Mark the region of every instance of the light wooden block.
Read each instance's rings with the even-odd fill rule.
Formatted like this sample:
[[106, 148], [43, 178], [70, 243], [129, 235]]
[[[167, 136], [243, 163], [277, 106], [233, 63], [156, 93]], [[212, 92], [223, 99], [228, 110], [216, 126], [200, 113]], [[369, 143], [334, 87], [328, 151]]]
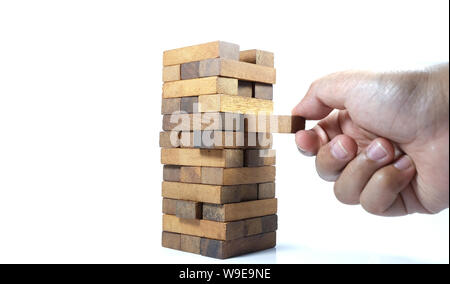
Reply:
[[273, 102], [268, 100], [263, 100], [254, 98], [250, 98], [238, 96], [234, 96], [222, 94], [215, 94], [217, 95], [199, 96], [199, 112], [229, 112], [245, 114], [270, 113], [273, 111]]
[[275, 184], [274, 182], [270, 182], [268, 183], [264, 183], [258, 184], [258, 199], [270, 199], [275, 198]]
[[172, 114], [172, 113], [180, 111], [181, 107], [181, 99], [179, 98], [172, 98], [168, 99], [162, 99], [161, 112], [161, 114]]
[[203, 219], [207, 220], [211, 220], [220, 222], [224, 222], [233, 221], [269, 215], [276, 214], [277, 212], [277, 199], [273, 198], [274, 199], [267, 199], [250, 201], [237, 203], [225, 204], [203, 204]]
[[272, 52], [254, 49], [250, 50], [245, 50], [240, 52], [239, 60], [244, 62], [271, 67], [274, 67], [274, 55]]
[[163, 98], [189, 97], [194, 96], [214, 94], [219, 94], [238, 95], [238, 80], [231, 78], [213, 77], [209, 77], [186, 80], [167, 82], [163, 83]]
[[244, 131], [244, 119], [242, 114], [234, 113], [225, 113], [211, 112], [209, 113], [181, 114], [163, 115], [163, 131], [170, 131], [172, 130], [177, 131], [186, 131], [211, 130], [236, 131]]
[[198, 61], [211, 58], [228, 58], [234, 60], [239, 60], [239, 45], [221, 41], [217, 41], [208, 43], [196, 45], [180, 48], [164, 51], [163, 56], [163, 66], [180, 64], [188, 62]]
[[271, 100], [273, 99], [273, 85], [269, 84], [258, 83], [254, 83], [253, 88], [253, 97], [260, 99]]
[[159, 146], [165, 148], [176, 148], [180, 146], [180, 132], [176, 131], [163, 131], [165, 132], [160, 132]]
[[243, 151], [235, 149], [198, 149], [176, 148], [161, 148], [161, 163], [164, 164], [176, 165], [195, 166], [218, 167], [243, 167]]
[[238, 239], [226, 241], [213, 239], [203, 238], [201, 240], [201, 255], [221, 259], [229, 258], [231, 257], [253, 252], [267, 249], [272, 248], [276, 246], [276, 232], [270, 232], [261, 234], [254, 235]]
[[175, 199], [163, 198], [162, 213], [172, 215], [176, 215], [176, 208], [177, 200]]
[[264, 166], [262, 167], [255, 167], [233, 168], [223, 169], [225, 168], [202, 167], [201, 180], [201, 184], [222, 185], [228, 185], [249, 184], [271, 182], [275, 180], [275, 166]]
[[179, 182], [180, 180], [180, 166], [172, 165], [164, 165], [163, 170], [163, 179], [164, 181], [168, 181]]
[[276, 151], [273, 149], [247, 149], [249, 150], [245, 150], [244, 157], [244, 166], [247, 167], [259, 167], [266, 166], [275, 165], [276, 161]]
[[200, 61], [199, 70], [199, 77], [219, 76], [239, 79], [247, 81], [264, 83], [271, 84], [276, 84], [276, 72], [275, 68], [238, 61], [218, 58], [219, 59], [209, 59]]
[[164, 66], [163, 69], [163, 82], [176, 81], [181, 79], [180, 66], [181, 65], [175, 65], [171, 66]]
[[193, 132], [184, 131], [180, 133], [180, 147], [195, 148], [220, 149], [250, 149], [254, 148], [263, 149], [272, 147], [273, 137], [271, 133], [252, 133], [229, 131], [208, 131], [191, 131]]
[[281, 115], [250, 114], [245, 114], [244, 117], [245, 131], [250, 132], [258, 132], [281, 133], [294, 133], [305, 128], [305, 119], [299, 116]]
[[187, 219], [201, 219], [202, 217], [202, 203], [198, 202], [183, 200], [177, 200], [176, 203], [176, 216], [180, 218]]
[[244, 97], [253, 97], [253, 84], [252, 82], [239, 80], [238, 83], [238, 95]]
[[253, 200], [257, 200], [257, 191], [258, 187], [257, 184], [229, 186], [223, 186], [200, 184], [196, 184], [173, 182], [162, 182], [162, 196], [166, 198], [185, 200], [217, 204], [222, 204], [239, 202]]
[[192, 167], [182, 166], [180, 172], [180, 182], [187, 183], [201, 183], [201, 167]]

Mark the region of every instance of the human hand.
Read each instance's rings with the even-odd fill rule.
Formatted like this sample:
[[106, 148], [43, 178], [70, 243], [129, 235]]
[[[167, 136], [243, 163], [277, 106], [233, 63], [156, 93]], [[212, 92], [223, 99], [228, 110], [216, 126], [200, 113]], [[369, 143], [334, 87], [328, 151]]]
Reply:
[[346, 204], [361, 204], [364, 209], [373, 214], [385, 216], [398, 216], [415, 213], [436, 213], [449, 207], [449, 63], [416, 72], [380, 73], [360, 72], [341, 72], [329, 75], [314, 82], [301, 102], [293, 109], [292, 113], [313, 120], [321, 120], [312, 130], [303, 130], [296, 133], [295, 139], [300, 151], [309, 156], [316, 155], [316, 168], [320, 176], [327, 181], [334, 181], [334, 191], [338, 200]]

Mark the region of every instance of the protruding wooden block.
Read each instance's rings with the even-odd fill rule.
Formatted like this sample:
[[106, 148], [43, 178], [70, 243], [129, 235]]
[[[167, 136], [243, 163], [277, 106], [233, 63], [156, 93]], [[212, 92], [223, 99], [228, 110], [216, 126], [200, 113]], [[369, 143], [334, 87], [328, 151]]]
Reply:
[[179, 182], [180, 180], [180, 166], [174, 165], [164, 165], [163, 170], [163, 179], [164, 181], [168, 181]]
[[181, 235], [181, 239], [180, 250], [187, 252], [195, 253], [196, 254], [200, 254], [200, 250], [201, 238], [197, 236], [193, 236], [182, 234]]
[[180, 110], [187, 113], [197, 113], [198, 111], [198, 97], [185, 97], [181, 98], [180, 106]]
[[276, 232], [270, 232], [251, 236], [233, 240], [228, 241], [224, 241], [212, 239], [202, 238], [201, 241], [201, 254], [205, 256], [216, 258], [223, 259], [244, 254], [248, 253], [267, 249], [275, 247], [276, 243]]
[[277, 214], [277, 199], [272, 199], [257, 200], [237, 203], [225, 204], [203, 204], [203, 219], [207, 220], [211, 220], [220, 222], [224, 222], [233, 221], [268, 215]]
[[171, 66], [164, 66], [163, 69], [163, 82], [176, 81], [181, 79], [180, 72], [180, 65], [175, 65]]
[[187, 219], [201, 219], [202, 217], [202, 203], [198, 202], [183, 200], [177, 200], [176, 205], [176, 216], [180, 218]]
[[271, 100], [273, 99], [273, 85], [269, 84], [258, 83], [254, 83], [253, 88], [253, 97], [260, 99]]
[[162, 99], [161, 115], [162, 114], [172, 114], [172, 113], [180, 111], [181, 107], [181, 99], [179, 98], [173, 98], [169, 99]]
[[191, 167], [183, 166], [181, 167], [180, 176], [180, 182], [187, 183], [201, 183], [201, 167]]
[[272, 147], [273, 138], [270, 133], [250, 133], [230, 131], [211, 131], [196, 131], [188, 132], [184, 131], [180, 133], [180, 147], [215, 149], [251, 149], [253, 148], [264, 149]]
[[160, 132], [159, 146], [163, 148], [176, 148], [180, 146], [180, 132], [176, 131], [167, 131], [163, 132]]
[[208, 77], [204, 78], [198, 78], [194, 79], [168, 82], [163, 83], [163, 98], [189, 97], [193, 96], [215, 94], [219, 94], [238, 95], [238, 80], [232, 78], [214, 77]]
[[194, 61], [196, 62], [192, 62], [181, 64], [181, 79], [183, 80], [190, 79], [199, 78], [199, 61]]
[[264, 183], [258, 184], [258, 199], [270, 199], [275, 198], [275, 183], [273, 182], [267, 182], [269, 183]]
[[174, 49], [165, 51], [163, 55], [163, 66], [180, 64], [188, 62], [198, 61], [211, 58], [226, 58], [234, 60], [239, 60], [239, 45], [221, 41], [213, 42]]
[[161, 148], [161, 164], [195, 166], [218, 167], [243, 167], [243, 150], [227, 149], [198, 149], [176, 148]]
[[266, 166], [262, 167], [255, 167], [233, 168], [228, 169], [220, 168], [206, 167], [202, 167], [201, 180], [202, 184], [223, 185], [230, 185], [249, 184], [271, 182], [275, 180], [275, 167], [271, 166]]
[[179, 233], [165, 232], [163, 230], [162, 235], [162, 246], [168, 248], [180, 250], [181, 246], [181, 236]]
[[238, 83], [238, 95], [244, 97], [253, 97], [253, 84], [252, 82], [239, 80]]
[[166, 198], [186, 200], [216, 204], [220, 204], [233, 203], [252, 200], [256, 200], [258, 187], [257, 184], [244, 185], [224, 186], [200, 184], [196, 184], [173, 182], [162, 182], [162, 196]]
[[250, 63], [232, 60], [218, 58], [216, 59], [209, 59], [200, 61], [199, 70], [199, 77], [220, 76], [234, 78], [242, 80], [254, 82], [258, 82], [270, 84], [276, 84], [276, 71], [273, 67], [269, 67], [261, 65], [252, 64]]
[[212, 112], [210, 113], [179, 114], [167, 115], [163, 115], [163, 130], [167, 131], [174, 130], [179, 131], [183, 131], [212, 130], [235, 131], [244, 131], [244, 120], [242, 114], [232, 113], [224, 113]]
[[240, 56], [239, 60], [245, 62], [271, 67], [274, 67], [274, 54], [271, 52], [260, 50], [253, 49], [251, 50], [245, 50], [240, 52]]
[[176, 215], [176, 208], [177, 200], [175, 199], [163, 198], [163, 200], [162, 213], [172, 215]]
[[247, 149], [249, 150], [245, 150], [244, 157], [244, 166], [247, 167], [259, 167], [266, 166], [275, 165], [276, 161], [276, 153], [274, 149]]
[[273, 102], [268, 100], [264, 100], [253, 98], [220, 94], [214, 95], [205, 95], [199, 96], [199, 112], [229, 112], [245, 114], [250, 114], [265, 113], [270, 114], [273, 110]]
[[250, 132], [258, 132], [281, 133], [294, 133], [305, 128], [305, 118], [298, 116], [281, 115], [249, 114], [245, 114], [244, 117], [245, 131]]

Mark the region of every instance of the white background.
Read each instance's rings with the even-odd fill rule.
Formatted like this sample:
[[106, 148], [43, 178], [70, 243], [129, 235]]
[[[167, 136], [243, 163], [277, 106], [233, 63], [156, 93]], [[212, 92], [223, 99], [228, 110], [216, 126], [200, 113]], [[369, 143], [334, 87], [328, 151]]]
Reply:
[[[274, 51], [276, 56], [277, 80], [274, 97], [276, 112], [289, 114], [314, 79], [331, 72], [352, 68], [385, 69], [411, 68], [449, 60], [449, 1], [437, 1], [166, 1], [0, 1], [0, 262], [37, 263], [158, 263], [223, 262], [212, 259], [160, 248], [162, 168], [159, 159], [158, 134], [161, 128], [161, 71], [163, 50], [217, 40], [239, 43], [242, 49], [258, 48]], [[231, 259], [224, 262], [264, 263], [353, 262], [449, 262], [449, 210], [434, 216], [413, 216], [391, 219], [371, 216], [358, 207], [341, 206], [334, 198], [331, 184], [321, 181], [315, 173], [314, 160], [298, 155], [293, 135], [278, 135], [275, 139], [277, 154], [277, 193], [279, 200], [279, 220], [278, 245], [276, 249]]]

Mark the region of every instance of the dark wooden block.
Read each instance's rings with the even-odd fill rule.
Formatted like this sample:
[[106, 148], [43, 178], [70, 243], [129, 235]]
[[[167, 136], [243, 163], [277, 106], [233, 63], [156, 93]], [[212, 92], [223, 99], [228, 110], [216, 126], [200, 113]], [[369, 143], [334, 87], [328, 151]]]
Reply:
[[275, 183], [273, 182], [270, 182], [266, 183], [262, 183], [258, 184], [258, 199], [270, 199], [275, 197]]
[[163, 230], [162, 235], [162, 246], [168, 248], [180, 250], [181, 246], [181, 235], [177, 233], [165, 232]]
[[198, 111], [198, 97], [183, 97], [182, 99], [181, 97], [180, 110], [187, 113], [197, 113]]
[[255, 98], [268, 100], [272, 100], [273, 98], [273, 85], [269, 84], [258, 83], [254, 83], [253, 88], [254, 99]]
[[174, 165], [164, 165], [163, 170], [163, 179], [164, 181], [168, 181], [179, 182], [180, 180], [180, 166]]
[[195, 61], [197, 62], [192, 62], [181, 64], [181, 78], [182, 80], [189, 79], [199, 78], [199, 61]]
[[253, 84], [252, 82], [239, 80], [238, 83], [238, 94], [239, 96], [248, 97], [253, 97]]
[[180, 218], [187, 219], [201, 219], [202, 217], [202, 203], [200, 202], [189, 201], [183, 200], [177, 200], [176, 205], [176, 216]]
[[163, 198], [162, 213], [172, 215], [176, 215], [176, 199]]

